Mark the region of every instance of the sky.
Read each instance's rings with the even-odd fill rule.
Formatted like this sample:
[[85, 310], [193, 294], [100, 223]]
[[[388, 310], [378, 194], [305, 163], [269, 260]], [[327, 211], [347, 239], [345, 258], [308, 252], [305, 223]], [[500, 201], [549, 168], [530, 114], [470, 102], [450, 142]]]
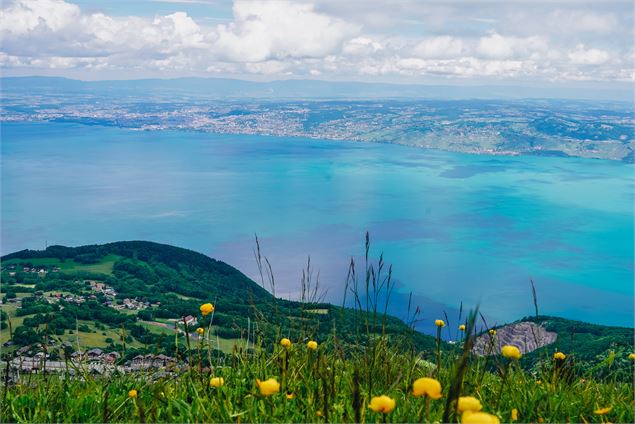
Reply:
[[32, 75], [54, 75], [86, 80], [197, 76], [208, 77], [230, 77], [254, 80], [307, 79], [404, 83], [566, 85], [586, 83], [609, 87], [630, 86], [634, 80], [633, 5], [631, 1], [507, 1], [335, 0], [144, 0], [4, 0], [0, 12], [0, 66], [3, 76]]

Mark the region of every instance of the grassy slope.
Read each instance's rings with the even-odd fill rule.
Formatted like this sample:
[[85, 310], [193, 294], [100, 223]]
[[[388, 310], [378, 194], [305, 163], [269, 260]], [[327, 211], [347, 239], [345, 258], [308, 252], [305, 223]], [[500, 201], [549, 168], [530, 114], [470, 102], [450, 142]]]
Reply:
[[68, 260], [62, 261], [57, 258], [41, 258], [19, 259], [17, 258], [5, 260], [3, 259], [2, 263], [3, 267], [13, 264], [29, 262], [35, 267], [40, 266], [54, 266], [59, 267], [62, 272], [75, 272], [82, 271], [110, 275], [112, 274], [113, 266], [115, 262], [121, 258], [119, 255], [105, 255], [97, 264], [83, 264]]

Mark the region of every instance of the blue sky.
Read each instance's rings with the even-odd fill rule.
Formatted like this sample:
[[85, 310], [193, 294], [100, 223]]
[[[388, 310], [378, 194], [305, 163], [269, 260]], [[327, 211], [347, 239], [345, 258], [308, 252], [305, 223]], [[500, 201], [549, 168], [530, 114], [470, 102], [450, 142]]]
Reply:
[[10, 0], [3, 2], [0, 11], [0, 64], [4, 75], [56, 75], [84, 79], [120, 79], [187, 76], [232, 77], [256, 80], [299, 78], [387, 82], [459, 84], [489, 84], [630, 86], [634, 80], [633, 7], [631, 1], [468, 1], [451, 0], [437, 1], [403, 0], [394, 1], [286, 0], [125, 0]]

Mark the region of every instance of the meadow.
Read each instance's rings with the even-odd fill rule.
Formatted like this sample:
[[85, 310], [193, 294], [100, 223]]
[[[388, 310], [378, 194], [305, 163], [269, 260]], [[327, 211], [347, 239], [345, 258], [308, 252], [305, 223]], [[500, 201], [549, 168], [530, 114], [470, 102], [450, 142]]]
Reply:
[[[538, 365], [529, 370], [523, 367], [523, 357], [515, 347], [504, 347], [500, 355], [476, 356], [472, 353], [477, 312], [471, 312], [458, 329], [463, 336], [455, 346], [445, 345], [440, 336], [449, 329], [443, 320], [436, 320], [437, 346], [434, 352], [422, 352], [410, 346], [407, 339], [386, 334], [381, 327], [381, 314], [367, 314], [359, 310], [358, 343], [341, 343], [335, 327], [330, 334], [304, 334], [291, 341], [281, 329], [276, 339], [261, 337], [254, 331], [253, 337], [235, 345], [230, 354], [223, 354], [216, 350], [213, 323], [214, 308], [209, 303], [201, 306], [201, 322], [209, 314], [208, 325], [195, 331], [203, 336], [196, 341], [178, 333], [174, 336], [183, 365], [163, 373], [140, 372], [105, 376], [93, 375], [81, 366], [77, 369], [79, 376], [47, 374], [28, 374], [9, 384], [6, 373], [0, 410], [2, 422], [428, 422], [496, 423], [503, 422], [633, 422], [633, 383], [618, 376], [633, 373], [635, 354], [630, 354], [627, 362], [609, 357], [597, 365], [607, 369], [599, 378], [596, 373], [581, 373], [574, 367], [575, 353], [546, 350]], [[495, 344], [497, 331], [491, 329], [487, 335]]]

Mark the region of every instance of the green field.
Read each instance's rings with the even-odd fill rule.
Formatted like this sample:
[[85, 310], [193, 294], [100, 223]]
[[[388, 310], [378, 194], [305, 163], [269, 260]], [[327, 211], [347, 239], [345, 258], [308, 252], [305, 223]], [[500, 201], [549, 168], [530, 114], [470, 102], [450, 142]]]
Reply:
[[20, 264], [29, 263], [36, 267], [38, 266], [59, 267], [61, 272], [74, 272], [81, 271], [111, 275], [112, 273], [114, 263], [122, 257], [112, 254], [110, 254], [103, 257], [99, 263], [93, 264], [83, 264], [75, 262], [70, 259], [63, 261], [56, 258], [40, 258], [18, 259], [10, 259], [2, 262], [4, 267], [12, 264]]

